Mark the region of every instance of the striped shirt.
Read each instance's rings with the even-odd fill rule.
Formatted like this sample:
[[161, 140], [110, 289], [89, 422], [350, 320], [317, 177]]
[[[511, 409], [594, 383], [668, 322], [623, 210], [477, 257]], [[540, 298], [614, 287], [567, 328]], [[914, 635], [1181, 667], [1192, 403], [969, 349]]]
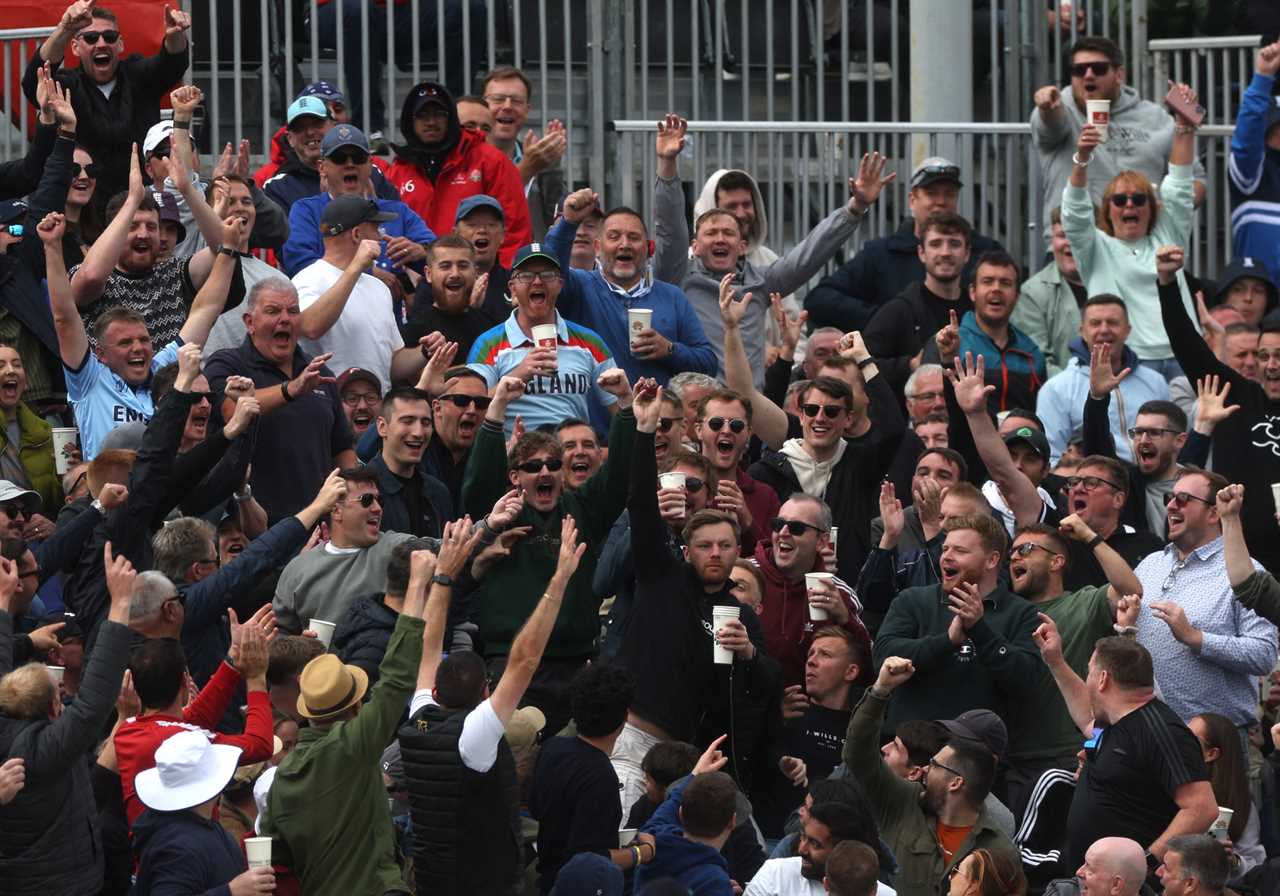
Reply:
[[[554, 426], [569, 418], [598, 421], [608, 417], [597, 410], [615, 405], [617, 398], [599, 387], [597, 380], [600, 374], [617, 366], [603, 338], [593, 330], [566, 320], [557, 311], [557, 370], [554, 376], [536, 376], [527, 384], [525, 394], [508, 405], [504, 426], [506, 435], [510, 436], [517, 416], [521, 417], [527, 432], [544, 425]], [[522, 330], [514, 310], [505, 322], [488, 330], [475, 340], [467, 362], [468, 367], [484, 377], [489, 389], [493, 389], [501, 378], [512, 373], [534, 346], [533, 339]], [[592, 415], [593, 405], [598, 412]]]
[[[1204, 712], [1219, 712], [1240, 726], [1255, 720], [1259, 697], [1258, 677], [1270, 673], [1277, 660], [1277, 628], [1235, 600], [1226, 569], [1221, 536], [1180, 558], [1173, 544], [1147, 556], [1134, 571], [1143, 585], [1143, 603], [1137, 623], [1139, 640], [1151, 653], [1158, 687], [1169, 707], [1184, 721]], [[1181, 604], [1189, 622], [1204, 634], [1199, 654], [1175, 638], [1169, 626], [1152, 614], [1150, 602], [1169, 599]]]

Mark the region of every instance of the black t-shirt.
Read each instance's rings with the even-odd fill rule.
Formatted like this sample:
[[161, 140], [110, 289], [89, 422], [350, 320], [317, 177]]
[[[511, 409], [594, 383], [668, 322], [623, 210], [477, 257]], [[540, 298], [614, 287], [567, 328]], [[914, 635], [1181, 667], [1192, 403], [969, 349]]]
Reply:
[[[1107, 583], [1107, 578], [1094, 552], [1083, 543], [1070, 538], [1068, 544], [1069, 566], [1064, 581], [1064, 591], [1075, 591], [1088, 586], [1099, 586]], [[1106, 541], [1126, 562], [1131, 568], [1135, 568], [1146, 555], [1163, 549], [1164, 541], [1151, 532], [1143, 531], [1127, 532], [1121, 527], [1116, 529]]]
[[607, 755], [600, 750], [576, 737], [554, 737], [542, 745], [537, 762], [529, 802], [530, 813], [539, 821], [537, 845], [540, 893], [548, 894], [560, 869], [571, 857], [579, 853], [592, 852], [607, 856], [609, 849], [618, 847], [617, 832], [621, 825], [620, 784]]
[[1163, 702], [1154, 699], [1096, 735], [1096, 746], [1086, 749], [1086, 761], [1069, 810], [1064, 868], [1079, 868], [1090, 845], [1100, 838], [1113, 836], [1131, 838], [1145, 848], [1163, 833], [1178, 810], [1173, 797], [1179, 786], [1208, 778], [1199, 743], [1187, 726]]
[[449, 341], [458, 343], [458, 352], [454, 359], [457, 364], [465, 362], [473, 343], [482, 334], [494, 326], [494, 322], [475, 310], [469, 310], [460, 315], [445, 313], [430, 303], [430, 294], [428, 290], [427, 304], [420, 306], [416, 303], [410, 319], [400, 328], [402, 337], [407, 345], [416, 345], [423, 336], [438, 331]]
[[[783, 731], [783, 755], [805, 760], [808, 779], [812, 781], [829, 777], [832, 771], [840, 762], [851, 713], [850, 709], [836, 710], [811, 704], [801, 718], [785, 723]], [[795, 786], [779, 773], [767, 795], [757, 802], [753, 793], [753, 802], [756, 806], [757, 821], [767, 837], [781, 837], [783, 826], [789, 814], [804, 801], [807, 789]], [[850, 702], [856, 704], [856, 692]]]
[[430, 519], [430, 508], [428, 504], [424, 509], [422, 498], [420, 473], [416, 465], [411, 476], [405, 477], [395, 476], [402, 484], [401, 493], [404, 497], [406, 507], [409, 517], [409, 530], [416, 537], [430, 536], [435, 537], [437, 533]]

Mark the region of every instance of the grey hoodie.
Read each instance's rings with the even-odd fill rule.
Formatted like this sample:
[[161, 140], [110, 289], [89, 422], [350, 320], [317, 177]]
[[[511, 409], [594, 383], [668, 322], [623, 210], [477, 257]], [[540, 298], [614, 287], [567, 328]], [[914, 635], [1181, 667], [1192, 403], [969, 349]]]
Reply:
[[[1095, 150], [1087, 170], [1088, 188], [1095, 206], [1099, 203], [1107, 185], [1122, 170], [1136, 170], [1157, 186], [1165, 176], [1172, 145], [1174, 119], [1162, 105], [1140, 98], [1134, 88], [1124, 85], [1112, 106], [1107, 141]], [[1084, 114], [1073, 98], [1072, 87], [1062, 89], [1062, 102], [1065, 112], [1061, 123], [1055, 126], [1046, 125], [1038, 108], [1033, 111], [1030, 122], [1032, 133], [1042, 164], [1043, 228], [1042, 234], [1047, 248], [1051, 237], [1050, 212], [1059, 205], [1073, 166], [1071, 159], [1084, 123]], [[1206, 172], [1200, 161], [1195, 161], [1193, 179], [1200, 182], [1206, 181]]]

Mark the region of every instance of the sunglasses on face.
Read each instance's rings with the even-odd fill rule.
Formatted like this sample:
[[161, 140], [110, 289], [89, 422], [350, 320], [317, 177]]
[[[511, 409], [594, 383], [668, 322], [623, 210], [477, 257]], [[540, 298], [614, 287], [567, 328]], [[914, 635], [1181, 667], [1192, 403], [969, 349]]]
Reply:
[[775, 517], [770, 522], [770, 526], [773, 532], [781, 533], [784, 529], [794, 536], [800, 537], [810, 530], [820, 533], [826, 531], [819, 527], [801, 521], [791, 520]]
[[151, 158], [168, 159], [171, 153], [171, 147], [167, 142], [152, 149], [148, 156]]
[[24, 225], [20, 224], [12, 224], [6, 226], [6, 232], [13, 237], [21, 238], [25, 232]]
[[546, 459], [533, 459], [517, 465], [516, 469], [528, 474], [537, 474], [542, 471], [544, 467], [550, 472], [554, 473], [562, 469], [563, 463], [560, 458], [548, 458]]
[[120, 32], [115, 30], [105, 30], [100, 32], [91, 30], [82, 32], [78, 35], [79, 39], [91, 46], [96, 44], [100, 36], [105, 44], [114, 44], [119, 40]]
[[801, 409], [805, 416], [812, 418], [818, 418], [820, 411], [827, 419], [837, 419], [846, 409], [844, 406], [836, 405], [803, 404]]
[[1185, 507], [1190, 501], [1196, 501], [1211, 507], [1214, 506], [1214, 502], [1185, 492], [1171, 492], [1165, 499], [1166, 506], [1175, 504], [1180, 507]]
[[366, 163], [369, 159], [369, 154], [356, 149], [341, 149], [329, 155], [328, 160], [333, 163], [339, 165], [353, 164], [360, 165]]
[[660, 418], [657, 427], [659, 432], [666, 433], [670, 431], [674, 425], [683, 422], [683, 418]]
[[380, 497], [377, 493], [371, 492], [367, 492], [354, 499], [354, 502], [359, 504], [363, 508], [368, 509], [376, 502], [381, 506]]
[[27, 512], [22, 506], [18, 505], [9, 504], [7, 505], [0, 505], [0, 513], [11, 519], [27, 518]]
[[706, 483], [703, 479], [691, 476], [685, 476], [684, 488], [686, 493], [691, 495], [699, 492], [705, 487]]
[[1104, 61], [1097, 61], [1093, 62], [1080, 63], [1071, 65], [1069, 69], [1073, 77], [1082, 78], [1091, 70], [1096, 77], [1102, 77], [1106, 75], [1110, 72], [1112, 67], [1110, 62]]
[[730, 431], [735, 435], [743, 432], [747, 425], [745, 420], [738, 418], [727, 419], [722, 417], [716, 416], [707, 419], [706, 424], [711, 431], [715, 432], [719, 432], [727, 425]]
[[1133, 194], [1119, 193], [1113, 193], [1110, 200], [1112, 205], [1118, 208], [1122, 208], [1130, 204], [1136, 208], [1141, 208], [1146, 206], [1148, 199], [1147, 194], [1143, 192], [1131, 193]]
[[95, 163], [91, 163], [82, 166], [81, 164], [73, 162], [71, 166], [73, 178], [79, 178], [82, 173], [87, 177], [91, 179], [96, 179], [101, 171], [100, 167]]
[[439, 401], [448, 401], [460, 409], [464, 409], [474, 404], [478, 411], [486, 411], [492, 400], [486, 396], [474, 396], [462, 394], [448, 394], [440, 397]]

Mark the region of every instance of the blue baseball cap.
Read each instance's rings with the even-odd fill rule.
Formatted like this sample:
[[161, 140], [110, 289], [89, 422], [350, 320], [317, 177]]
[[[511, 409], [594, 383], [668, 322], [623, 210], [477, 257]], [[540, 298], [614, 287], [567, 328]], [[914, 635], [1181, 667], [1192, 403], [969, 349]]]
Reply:
[[514, 271], [533, 258], [542, 258], [554, 264], [557, 269], [561, 269], [560, 261], [540, 243], [536, 242], [520, 248], [514, 258], [511, 269]]
[[355, 147], [366, 153], [370, 151], [368, 140], [360, 129], [348, 124], [339, 124], [328, 131], [323, 138], [321, 149], [323, 156], [327, 157], [340, 148], [348, 146]]
[[302, 96], [297, 99], [288, 107], [286, 117], [286, 124], [291, 125], [299, 118], [303, 116], [312, 116], [322, 119], [329, 118], [328, 110], [322, 100], [314, 96]]
[[331, 82], [320, 80], [309, 84], [299, 92], [298, 98], [309, 97], [315, 97], [327, 102], [338, 102], [346, 105], [345, 95]]
[[492, 196], [485, 194], [477, 194], [463, 199], [458, 205], [455, 217], [455, 224], [465, 218], [478, 208], [489, 208], [496, 212], [505, 224], [505, 214], [501, 203]]
[[9, 200], [0, 203], [0, 224], [7, 225], [24, 220], [29, 212], [29, 206], [24, 200], [18, 199]]

